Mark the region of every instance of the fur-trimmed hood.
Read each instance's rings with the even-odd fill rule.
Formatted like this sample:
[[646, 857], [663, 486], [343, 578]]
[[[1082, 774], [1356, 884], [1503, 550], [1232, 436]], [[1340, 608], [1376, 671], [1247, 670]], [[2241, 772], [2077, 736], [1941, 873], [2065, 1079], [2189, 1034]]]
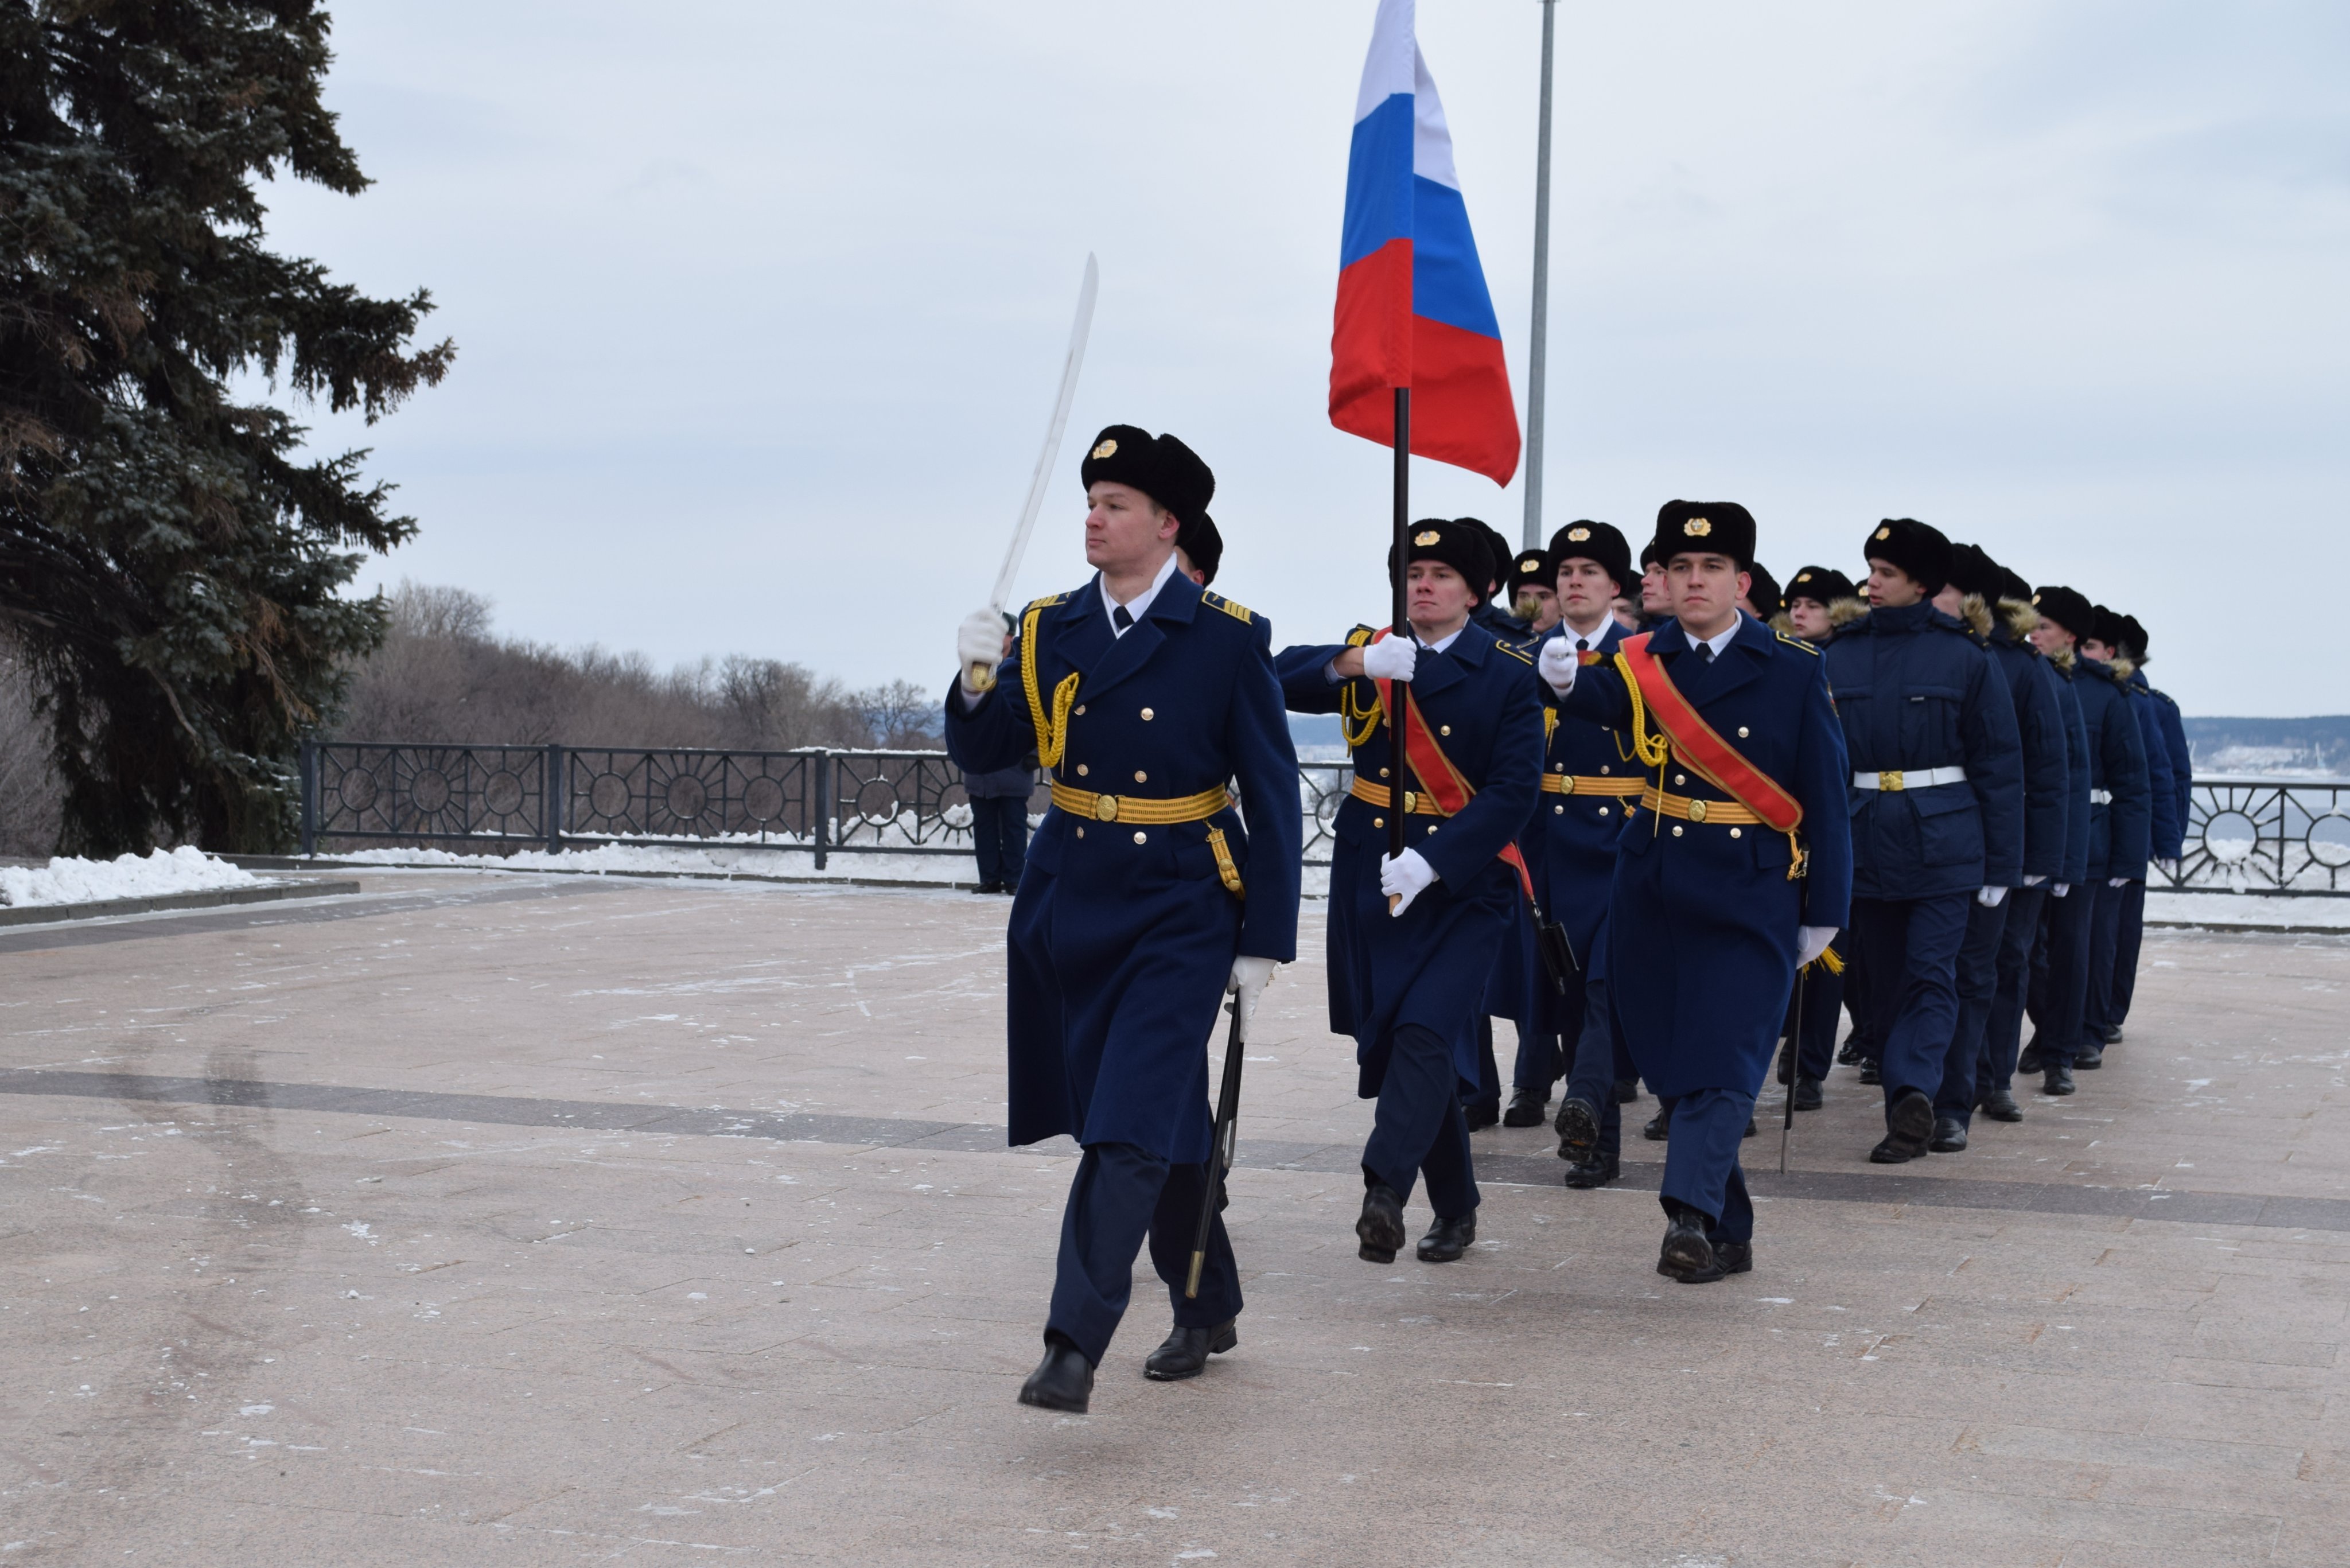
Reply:
[[1970, 593], [1962, 597], [1960, 618], [1978, 637], [1988, 639], [1991, 634], [1992, 619], [1990, 609], [1981, 595]]
[[1856, 597], [1839, 597], [1829, 604], [1827, 611], [1832, 629], [1838, 630], [1866, 615], [1870, 607], [1864, 599]]
[[2010, 632], [2018, 642], [2029, 643], [2030, 634], [2041, 625], [2040, 613], [2028, 600], [2002, 598], [1998, 601], [1997, 607]]

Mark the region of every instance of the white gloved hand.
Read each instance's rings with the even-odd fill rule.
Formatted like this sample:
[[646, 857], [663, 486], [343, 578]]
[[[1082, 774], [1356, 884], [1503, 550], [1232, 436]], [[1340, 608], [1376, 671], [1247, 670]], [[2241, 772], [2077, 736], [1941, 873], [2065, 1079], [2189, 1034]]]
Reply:
[[2036, 887], [2048, 882], [2048, 877], [2042, 875], [2028, 875], [2024, 877], [2024, 886], [2028, 888]]
[[1996, 908], [2002, 902], [2009, 890], [2007, 887], [1988, 885], [1978, 888], [1977, 902], [1984, 908]]
[[1362, 650], [1365, 675], [1374, 680], [1410, 681], [1416, 668], [1416, 646], [1410, 639], [1390, 636], [1369, 644]]
[[1550, 639], [1543, 644], [1538, 656], [1538, 672], [1554, 691], [1563, 697], [1573, 688], [1579, 667], [1579, 656], [1565, 638]]
[[1382, 893], [1399, 901], [1390, 909], [1391, 916], [1399, 917], [1417, 896], [1437, 879], [1434, 869], [1417, 850], [1408, 848], [1399, 857], [1382, 856], [1380, 863], [1380, 883]]
[[2108, 878], [2108, 888], [2118, 888], [2125, 887], [2129, 879], [2116, 877]]
[[984, 607], [967, 616], [958, 628], [957, 641], [959, 680], [967, 695], [976, 696], [980, 694], [968, 684], [972, 666], [978, 665], [992, 670], [1003, 659], [1010, 645], [1001, 613]]
[[2054, 885], [2053, 891], [2054, 897], [2060, 898], [2067, 897], [2072, 889], [2070, 884], [2057, 883]]
[[2179, 862], [2178, 858], [2158, 859], [2152, 863], [2167, 876], [2175, 877], [2178, 875]]
[[1800, 927], [1798, 969], [1816, 961], [1831, 944], [1837, 933], [1837, 928]]
[[1274, 974], [1277, 966], [1274, 960], [1243, 955], [1235, 958], [1226, 988], [1227, 993], [1237, 997], [1243, 1039], [1262, 994]]

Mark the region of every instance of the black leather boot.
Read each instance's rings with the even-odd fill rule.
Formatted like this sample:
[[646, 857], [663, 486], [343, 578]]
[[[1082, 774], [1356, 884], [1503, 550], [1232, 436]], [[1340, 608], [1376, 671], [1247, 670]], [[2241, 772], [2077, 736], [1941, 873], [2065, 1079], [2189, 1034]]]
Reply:
[[1558, 1158], [1578, 1163], [1596, 1150], [1600, 1136], [1600, 1114], [1598, 1108], [1580, 1097], [1569, 1096], [1563, 1103], [1554, 1125], [1560, 1137]]
[[1869, 1153], [1871, 1163], [1885, 1164], [1903, 1163], [1926, 1156], [1934, 1129], [1934, 1116], [1930, 1098], [1914, 1088], [1900, 1095], [1887, 1110], [1887, 1135]]
[[1183, 1380], [1201, 1376], [1211, 1355], [1228, 1352], [1237, 1345], [1236, 1320], [1229, 1320], [1214, 1328], [1173, 1327], [1166, 1340], [1146, 1358], [1144, 1371], [1147, 1378], [1158, 1381]]
[[1455, 1220], [1438, 1217], [1418, 1244], [1417, 1256], [1422, 1262], [1438, 1263], [1458, 1261], [1475, 1239], [1476, 1220], [1474, 1210]]
[[1378, 1263], [1391, 1263], [1406, 1239], [1401, 1203], [1397, 1194], [1383, 1183], [1373, 1182], [1368, 1186], [1356, 1229], [1359, 1240], [1358, 1257]]
[[1037, 1407], [1081, 1415], [1088, 1412], [1090, 1392], [1094, 1380], [1094, 1367], [1074, 1343], [1058, 1334], [1047, 1332], [1044, 1359], [1024, 1382], [1018, 1397], [1019, 1402]]

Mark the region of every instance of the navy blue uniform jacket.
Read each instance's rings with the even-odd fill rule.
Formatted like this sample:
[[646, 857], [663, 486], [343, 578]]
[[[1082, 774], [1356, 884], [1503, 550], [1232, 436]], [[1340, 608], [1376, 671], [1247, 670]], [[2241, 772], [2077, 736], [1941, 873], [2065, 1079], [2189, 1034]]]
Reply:
[[[1607, 960], [1606, 919], [1626, 805], [1638, 804], [1617, 796], [1544, 794], [1538, 807], [1527, 854], [1544, 913], [1565, 926], [1574, 950], [1587, 975], [1605, 976]], [[1546, 773], [1577, 777], [1637, 778], [1642, 772], [1624, 732], [1559, 712], [1544, 760]], [[1593, 650], [1607, 659], [1627, 635], [1611, 616], [1603, 623]], [[1544, 1026], [1567, 1034], [1569, 1051], [1583, 1020], [1546, 1016]], [[1542, 640], [1564, 637], [1571, 648], [1575, 634], [1563, 624]], [[1553, 1004], [1560, 1000], [1545, 981], [1536, 993]]]
[[[1676, 1096], [1711, 1087], [1758, 1094], [1784, 1022], [1803, 926], [1842, 928], [1848, 923], [1852, 875], [1847, 756], [1819, 651], [1744, 616], [1733, 640], [1711, 665], [1699, 662], [1677, 621], [1662, 622], [1647, 646], [1711, 729], [1801, 803], [1809, 875], [1790, 879], [1793, 852], [1785, 836], [1764, 827], [1666, 821], [1645, 808], [1633, 813], [1619, 832], [1607, 935], [1610, 993], [1643, 1078], [1660, 1095]], [[1612, 663], [1586, 667], [1559, 705], [1563, 713], [1628, 733], [1633, 719], [1624, 679]], [[1713, 801], [1729, 798], [1669, 756], [1662, 772], [1668, 792]]]
[[2070, 888], [2086, 883], [2093, 832], [2092, 769], [2087, 730], [2075, 685], [2077, 671], [2069, 660], [2063, 664], [2048, 659], [2047, 668], [2055, 680], [2065, 737], [2068, 768], [2066, 799], [2066, 824], [2063, 868], [2054, 881]]
[[[1539, 681], [1526, 655], [1472, 623], [1441, 653], [1420, 649], [1410, 690], [1438, 743], [1476, 793], [1459, 814], [1448, 819], [1415, 813], [1408, 815], [1407, 844], [1428, 861], [1439, 877], [1399, 918], [1390, 916], [1379, 882], [1379, 863], [1388, 846], [1388, 812], [1349, 795], [1336, 817], [1328, 925], [1328, 973], [1331, 1027], [1357, 1040], [1360, 1096], [1378, 1095], [1397, 1027], [1417, 1024], [1448, 1041], [1458, 1077], [1473, 1085], [1481, 1075], [1476, 1025], [1503, 945], [1514, 940], [1523, 897], [1516, 872], [1495, 857], [1526, 832], [1539, 790], [1544, 727]], [[1377, 712], [1376, 683], [1363, 679], [1332, 684], [1323, 671], [1347, 644], [1286, 648], [1276, 661], [1289, 707], [1300, 712], [1338, 713], [1349, 693], [1354, 713]], [[1383, 720], [1351, 751], [1355, 773], [1365, 781], [1392, 785], [1391, 731]], [[1367, 641], [1369, 628], [1357, 628], [1348, 644]]]
[[2130, 680], [2134, 686], [2147, 692], [2155, 701], [2158, 723], [2172, 768], [2178, 818], [2183, 838], [2192, 824], [2192, 752], [2184, 732], [2180, 711], [2176, 701], [2166, 693], [2149, 686], [2142, 668], [2133, 670]]
[[2077, 656], [2073, 690], [2080, 701], [2089, 747], [2092, 791], [2109, 796], [2105, 802], [2093, 800], [2087, 875], [2092, 881], [2102, 878], [2144, 879], [2151, 846], [2151, 787], [2143, 737], [2125, 686], [2108, 664]]
[[2027, 877], [2063, 880], [2071, 785], [2070, 751], [2057, 679], [2047, 659], [2003, 619], [1996, 620], [1985, 644], [2006, 680], [2012, 696], [2022, 753], [2024, 777], [2024, 843], [2022, 870]]
[[2184, 820], [2179, 812], [2175, 772], [2162, 727], [2159, 707], [2150, 691], [2132, 679], [2126, 679], [2125, 690], [2128, 694], [2147, 755], [2150, 794], [2149, 854], [2154, 859], [2177, 859], [2181, 852]]
[[[1203, 822], [1150, 826], [1073, 819], [1056, 805], [1048, 810], [1030, 846], [1007, 930], [1010, 1143], [1021, 1145], [1067, 1133], [1083, 1144], [1129, 1143], [1176, 1163], [1205, 1160], [1211, 1142], [1207, 1048], [1235, 954], [1294, 960], [1303, 831], [1296, 762], [1270, 658], [1268, 622], [1175, 574], [1160, 588], [1142, 618], [1120, 639], [1110, 628], [1097, 578], [1075, 593], [1042, 603], [1035, 670], [1048, 717], [1054, 688], [1072, 671], [1080, 675], [1056, 779], [1080, 789], [1144, 797], [1180, 799], [1236, 781], [1248, 827], [1231, 808]], [[1013, 765], [1040, 745], [1020, 673], [1024, 649], [1017, 638], [994, 687], [965, 712], [958, 693], [946, 699], [948, 753], [969, 773]], [[1210, 827], [1222, 828], [1244, 880], [1245, 898], [1226, 890], [1207, 837]]]
[[1850, 767], [1857, 774], [1963, 767], [1963, 781], [1900, 790], [1859, 788], [1847, 779], [1853, 840], [1855, 897], [1912, 900], [2022, 882], [2024, 844], [2023, 762], [2013, 702], [2002, 670], [1960, 622], [1925, 602], [1897, 608], [1877, 608], [1842, 628], [1822, 655], [1842, 723]]

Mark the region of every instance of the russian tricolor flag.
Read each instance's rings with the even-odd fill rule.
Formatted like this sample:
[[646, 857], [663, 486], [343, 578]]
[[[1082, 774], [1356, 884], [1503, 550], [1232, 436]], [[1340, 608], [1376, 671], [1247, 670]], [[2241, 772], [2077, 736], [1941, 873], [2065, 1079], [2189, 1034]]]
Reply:
[[1521, 439], [1498, 327], [1471, 231], [1440, 101], [1416, 42], [1414, 0], [1381, 0], [1358, 97], [1351, 146], [1333, 343], [1330, 414], [1335, 426], [1382, 444], [1392, 444], [1394, 388], [1412, 388], [1410, 450], [1508, 483], [1520, 461]]

